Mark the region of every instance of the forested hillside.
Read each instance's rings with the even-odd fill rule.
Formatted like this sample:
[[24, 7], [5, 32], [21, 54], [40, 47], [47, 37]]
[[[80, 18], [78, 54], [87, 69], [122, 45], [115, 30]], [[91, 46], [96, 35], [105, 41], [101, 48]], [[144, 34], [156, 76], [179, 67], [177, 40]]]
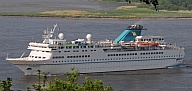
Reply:
[[[192, 0], [157, 0], [159, 4], [158, 7], [159, 10], [192, 10]], [[124, 2], [128, 1], [129, 4], [129, 1], [132, 3], [135, 3], [136, 1], [136, 3], [141, 1], [145, 1], [145, 0], [99, 0], [102, 1], [111, 1]], [[139, 6], [137, 7], [153, 8], [153, 6], [147, 5], [143, 2], [140, 2], [143, 4], [139, 4]]]
[[172, 10], [192, 10], [192, 0], [158, 0], [159, 2], [159, 9]]

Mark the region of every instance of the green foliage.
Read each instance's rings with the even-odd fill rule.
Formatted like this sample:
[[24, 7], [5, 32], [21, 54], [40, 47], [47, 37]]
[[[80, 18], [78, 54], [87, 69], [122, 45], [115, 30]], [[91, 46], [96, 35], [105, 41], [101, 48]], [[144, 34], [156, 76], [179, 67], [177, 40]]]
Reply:
[[[192, 10], [192, 0], [158, 0], [159, 3], [158, 8], [158, 9], [163, 10], [177, 10], [175, 11], [180, 10]], [[139, 0], [131, 0], [136, 2]]]
[[[79, 72], [78, 71], [74, 71], [74, 68], [70, 69], [74, 72], [70, 73], [68, 73], [68, 72], [64, 74], [68, 77], [67, 78], [68, 81], [66, 81], [62, 80], [56, 77], [54, 80], [54, 82], [48, 81], [47, 82], [47, 77], [46, 75], [42, 76], [40, 73], [42, 72], [39, 70], [37, 71], [38, 83], [33, 85], [33, 89], [37, 91], [113, 91], [113, 88], [110, 86], [109, 85], [105, 87], [103, 85], [103, 81], [101, 80], [96, 80], [93, 82], [92, 83], [91, 77], [85, 77], [86, 81], [84, 82], [82, 86], [77, 82], [79, 74]], [[0, 81], [0, 91], [14, 91], [10, 89], [12, 85], [12, 79], [10, 78], [6, 78], [8, 79], [4, 81]], [[30, 89], [28, 86], [27, 91], [32, 91], [31, 88]], [[47, 83], [49, 84], [46, 84]]]
[[191, 10], [192, 8], [192, 0], [159, 0], [159, 9], [172, 10]]
[[79, 72], [78, 71], [74, 71], [74, 68], [70, 69], [74, 72], [70, 73], [66, 72], [65, 74], [67, 78], [67, 81], [62, 80], [56, 77], [54, 80], [54, 82], [48, 81], [48, 84], [45, 88], [45, 85], [42, 89], [42, 85], [41, 82], [46, 83], [47, 81], [44, 75], [44, 80], [42, 80], [42, 78], [40, 74], [40, 72], [39, 70], [37, 75], [39, 80], [38, 79], [38, 84], [34, 85], [33, 86], [36, 91], [113, 91], [113, 88], [110, 86], [109, 85], [105, 87], [103, 85], [103, 81], [101, 80], [96, 80], [93, 82], [92, 83], [91, 77], [85, 77], [86, 80], [81, 87], [77, 81], [78, 81]]
[[8, 77], [7, 80], [0, 81], [0, 91], [13, 91], [10, 89], [12, 85], [12, 79]]
[[[152, 3], [154, 5], [157, 5], [157, 8], [160, 10], [177, 10], [175, 11], [180, 10], [192, 10], [192, 0], [148, 0], [150, 2], [146, 2], [147, 0], [129, 0], [132, 2], [139, 2], [143, 4], [139, 4], [138, 7], [148, 8], [152, 8], [151, 6]], [[101, 1], [111, 1], [122, 2], [126, 2], [126, 0], [98, 0]], [[151, 3], [151, 4], [148, 4], [146, 6], [146, 3]], [[154, 6], [153, 8], [154, 9]]]
[[120, 2], [125, 2], [127, 0], [96, 0], [99, 1], [107, 1]]

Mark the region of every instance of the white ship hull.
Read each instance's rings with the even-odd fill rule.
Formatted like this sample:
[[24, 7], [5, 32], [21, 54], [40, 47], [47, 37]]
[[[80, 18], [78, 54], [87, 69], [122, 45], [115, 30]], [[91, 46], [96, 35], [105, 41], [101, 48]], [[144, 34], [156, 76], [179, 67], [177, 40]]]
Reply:
[[[168, 66], [172, 66], [180, 64], [183, 62], [183, 57], [185, 56], [178, 56], [180, 55], [184, 55], [184, 50], [165, 50], [164, 55], [159, 56], [155, 55], [156, 56], [151, 55], [141, 56], [143, 55], [127, 56], [121, 58], [117, 58], [117, 57], [114, 59], [121, 59], [119, 60], [109, 60], [112, 58], [104, 59], [108, 57], [103, 58], [101, 58], [106, 60], [93, 61], [85, 62], [72, 62], [74, 61], [67, 62], [53, 63], [52, 64], [53, 58], [52, 60], [40, 61], [33, 61], [27, 62], [24, 57], [22, 60], [8, 60], [11, 62], [19, 68], [26, 74], [24, 75], [36, 75], [38, 69], [39, 71], [40, 69], [43, 74], [62, 74], [66, 72], [71, 72], [71, 68], [73, 67], [81, 73], [82, 73], [104, 72], [121, 71], [132, 70], [151, 69], [162, 68], [167, 68]], [[106, 55], [104, 54], [99, 54], [101, 55], [97, 55], [97, 56]], [[137, 52], [138, 54], [143, 52]], [[134, 51], [130, 53], [135, 53]], [[151, 51], [147, 51], [145, 52], [149, 52]], [[155, 50], [158, 51], [160, 50]]]
[[[138, 61], [131, 61], [119, 62], [101, 63], [90, 63], [82, 64], [84, 63], [78, 64], [68, 64], [50, 65], [40, 65], [36, 66], [20, 65], [15, 65], [19, 68], [26, 74], [24, 75], [35, 75], [37, 74], [37, 70], [41, 69], [41, 72], [44, 74], [61, 74], [67, 72], [71, 72], [71, 68], [74, 67], [75, 67], [76, 70], [79, 70], [80, 73], [86, 73], [101, 72], [105, 72], [120, 71], [133, 70], [148, 69], [165, 68], [169, 66], [172, 66], [180, 64], [184, 60], [169, 59], [166, 59], [162, 60], [156, 60]], [[34, 70], [25, 70], [29, 67], [33, 69]]]

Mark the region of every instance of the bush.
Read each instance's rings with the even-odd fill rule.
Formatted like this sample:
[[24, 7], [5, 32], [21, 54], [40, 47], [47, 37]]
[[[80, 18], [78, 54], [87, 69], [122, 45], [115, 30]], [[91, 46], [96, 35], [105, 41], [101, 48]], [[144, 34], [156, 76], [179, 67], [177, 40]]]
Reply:
[[[42, 76], [41, 75], [39, 70], [37, 75], [39, 80], [38, 84], [33, 85], [33, 88], [37, 91], [113, 91], [113, 88], [110, 86], [109, 85], [105, 87], [103, 85], [103, 81], [101, 80], [94, 80], [92, 83], [91, 77], [85, 77], [85, 82], [81, 85], [80, 86], [78, 82], [77, 82], [79, 74], [79, 72], [78, 71], [74, 71], [74, 68], [70, 69], [74, 72], [70, 73], [68, 73], [68, 72], [64, 74], [67, 76], [67, 81], [62, 80], [56, 77], [54, 80], [54, 82], [48, 81], [48, 84], [46, 88], [45, 85], [47, 82], [47, 77], [46, 75]], [[40, 83], [44, 82], [43, 83], [43, 84]]]
[[13, 91], [10, 89], [12, 85], [12, 79], [8, 77], [7, 80], [0, 81], [0, 91]]

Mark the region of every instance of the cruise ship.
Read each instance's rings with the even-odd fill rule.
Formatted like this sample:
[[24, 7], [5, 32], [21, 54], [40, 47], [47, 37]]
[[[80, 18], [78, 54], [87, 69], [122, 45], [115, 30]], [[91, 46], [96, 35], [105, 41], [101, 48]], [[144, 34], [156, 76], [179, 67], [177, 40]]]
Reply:
[[78, 39], [71, 41], [67, 41], [64, 37], [64, 33], [59, 33], [57, 35], [53, 33], [59, 28], [57, 24], [55, 24], [52, 30], [44, 30], [42, 37], [42, 42], [30, 42], [27, 49], [31, 50], [28, 56], [24, 57], [22, 56], [18, 58], [11, 58], [7, 56], [6, 60], [10, 62], [16, 66], [20, 69], [27, 75], [36, 75], [37, 70], [40, 70], [44, 74], [62, 74], [65, 72], [71, 72], [71, 68], [73, 67], [81, 73], [105, 72], [135, 70], [150, 69], [167, 68], [171, 66], [175, 66], [181, 64], [183, 60], [185, 54], [184, 52], [184, 48], [176, 45], [175, 43], [173, 44], [165, 42], [164, 37], [162, 36], [152, 36], [146, 35], [148, 36], [141, 35], [141, 32], [145, 29], [140, 24], [135, 24], [128, 26], [116, 39], [112, 40], [106, 40], [108, 39], [100, 40], [94, 40], [91, 38], [92, 34], [88, 34], [84, 38]]

